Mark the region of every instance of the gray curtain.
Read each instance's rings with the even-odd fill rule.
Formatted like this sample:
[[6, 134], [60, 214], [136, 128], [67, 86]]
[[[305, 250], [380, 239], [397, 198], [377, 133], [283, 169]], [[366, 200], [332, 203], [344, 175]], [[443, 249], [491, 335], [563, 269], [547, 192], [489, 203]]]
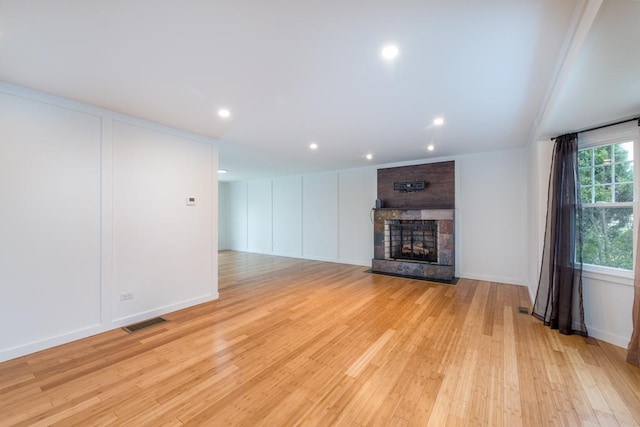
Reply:
[[559, 136], [555, 142], [550, 175], [544, 246], [538, 289], [532, 315], [544, 322], [544, 324], [564, 334], [579, 334], [587, 337], [587, 330], [584, 321], [584, 314], [582, 294], [582, 210], [581, 204], [577, 162], [578, 140], [577, 133]]

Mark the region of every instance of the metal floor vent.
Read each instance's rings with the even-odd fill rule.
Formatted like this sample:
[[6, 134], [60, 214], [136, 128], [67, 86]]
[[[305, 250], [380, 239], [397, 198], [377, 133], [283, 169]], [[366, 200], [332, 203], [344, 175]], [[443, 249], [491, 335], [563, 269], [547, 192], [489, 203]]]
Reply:
[[131, 325], [126, 326], [122, 328], [125, 332], [131, 333], [137, 331], [141, 329], [147, 328], [160, 323], [166, 322], [167, 320], [161, 317], [157, 317], [148, 320]]
[[529, 311], [527, 307], [519, 306], [518, 309], [518, 313], [523, 314], [529, 314]]

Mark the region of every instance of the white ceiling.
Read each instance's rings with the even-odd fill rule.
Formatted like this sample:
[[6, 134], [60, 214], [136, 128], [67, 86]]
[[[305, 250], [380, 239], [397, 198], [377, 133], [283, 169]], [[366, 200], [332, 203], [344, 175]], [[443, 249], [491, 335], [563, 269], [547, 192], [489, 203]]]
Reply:
[[[0, 80], [13, 83], [219, 139], [220, 166], [231, 171], [222, 179], [233, 180], [331, 170], [525, 146], [534, 137], [551, 136], [640, 113], [640, 25], [640, 2], [632, 0], [434, 0], [350, 0], [346, 1], [242, 0], [179, 1], [141, 0], [80, 1], [74, 0], [0, 0]], [[391, 66], [380, 59], [379, 50], [386, 42], [397, 42], [401, 54]], [[232, 111], [231, 119], [223, 122], [215, 113], [222, 106]], [[430, 124], [437, 115], [446, 119], [445, 126], [436, 129]], [[318, 142], [319, 150], [310, 151], [309, 142]], [[425, 150], [430, 142], [436, 147], [432, 153]], [[371, 152], [373, 160], [364, 159]]]
[[587, 37], [570, 69], [568, 76], [553, 106], [549, 111], [549, 118], [542, 132], [543, 136], [552, 136], [576, 130], [581, 130], [626, 118], [640, 116], [640, 0], [610, 0], [603, 3]]

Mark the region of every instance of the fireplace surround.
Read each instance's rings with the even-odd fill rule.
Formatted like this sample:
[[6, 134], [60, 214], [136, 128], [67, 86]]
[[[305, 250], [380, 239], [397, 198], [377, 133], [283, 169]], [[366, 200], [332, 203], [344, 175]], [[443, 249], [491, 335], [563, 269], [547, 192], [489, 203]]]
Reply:
[[455, 194], [455, 162], [447, 161], [389, 168], [378, 169], [376, 206], [373, 210], [374, 216], [374, 256], [372, 260], [372, 272], [451, 283], [455, 283], [454, 234]]
[[454, 277], [454, 209], [414, 209], [382, 208], [374, 210], [374, 257], [372, 261], [372, 271], [374, 272], [451, 282]]

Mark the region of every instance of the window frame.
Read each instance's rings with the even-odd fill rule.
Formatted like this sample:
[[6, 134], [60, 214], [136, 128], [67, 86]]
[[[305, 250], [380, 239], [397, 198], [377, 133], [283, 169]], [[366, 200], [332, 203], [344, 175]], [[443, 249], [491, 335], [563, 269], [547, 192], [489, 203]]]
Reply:
[[[633, 197], [633, 202], [606, 202], [582, 203], [582, 207], [632, 207], [633, 223], [633, 260], [637, 255], [637, 239], [639, 223], [640, 209], [640, 164], [637, 159], [640, 154], [640, 130], [639, 123], [635, 120], [627, 123], [580, 134], [578, 141], [578, 151], [609, 145], [631, 141], [633, 145], [634, 154]], [[603, 279], [609, 277], [621, 278], [625, 284], [634, 277], [635, 264], [631, 270], [583, 263], [583, 271], [588, 278]]]

